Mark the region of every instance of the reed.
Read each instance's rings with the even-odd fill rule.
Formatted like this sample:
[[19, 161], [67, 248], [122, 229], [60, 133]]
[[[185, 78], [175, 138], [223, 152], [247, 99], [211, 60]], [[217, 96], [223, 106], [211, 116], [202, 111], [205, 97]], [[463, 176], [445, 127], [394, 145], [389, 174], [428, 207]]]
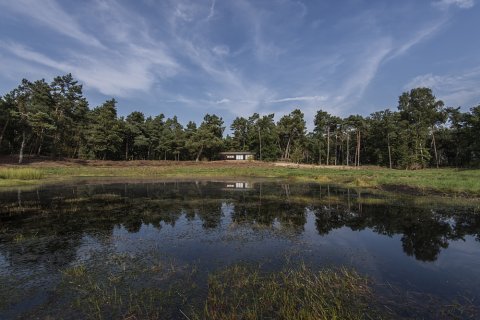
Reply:
[[38, 169], [30, 168], [0, 168], [0, 179], [17, 180], [38, 180], [44, 178], [45, 174], [44, 172]]

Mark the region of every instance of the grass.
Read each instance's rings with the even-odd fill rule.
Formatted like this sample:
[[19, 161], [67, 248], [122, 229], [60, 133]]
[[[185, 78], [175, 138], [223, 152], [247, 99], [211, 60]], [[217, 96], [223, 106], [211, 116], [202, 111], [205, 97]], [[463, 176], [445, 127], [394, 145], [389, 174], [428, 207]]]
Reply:
[[[18, 318], [141, 319], [181, 319], [198, 320], [202, 319], [225, 320], [290, 319], [294, 320], [353, 319], [477, 319], [480, 312], [476, 302], [468, 300], [444, 301], [422, 293], [416, 293], [384, 284], [379, 284], [352, 269], [339, 266], [319, 269], [313, 268], [302, 262], [286, 261], [280, 270], [267, 270], [260, 264], [235, 263], [212, 270], [199, 270], [198, 266], [169, 258], [152, 247], [138, 255], [107, 250], [93, 251], [88, 259], [61, 269], [60, 283], [47, 294], [49, 298], [42, 304], [22, 311]], [[0, 274], [0, 314], [28, 299], [30, 283], [38, 278], [34, 275], [18, 278]]]
[[78, 318], [99, 319], [155, 319], [172, 318], [177, 311], [175, 306], [184, 305], [189, 292], [196, 288], [192, 278], [197, 270], [193, 267], [180, 265], [171, 260], [159, 256], [153, 251], [146, 259], [125, 254], [114, 254], [103, 256], [101, 261], [71, 266], [62, 271], [62, 280], [59, 295], [70, 299], [71, 303], [64, 306], [69, 317], [73, 314]]
[[197, 288], [193, 276], [197, 273], [194, 265], [183, 266], [161, 259], [147, 264], [130, 256], [116, 254], [107, 258], [104, 263], [93, 265], [83, 264], [69, 267], [62, 272], [62, 296], [71, 298], [73, 309], [67, 313], [92, 319], [116, 318], [141, 319], [153, 319], [174, 318], [183, 319], [243, 319], [247, 320], [262, 319], [366, 319], [365, 313], [378, 319], [376, 311], [369, 305], [373, 297], [369, 281], [354, 271], [342, 268], [338, 269], [326, 269], [316, 272], [301, 264], [297, 267], [286, 268], [278, 272], [262, 273], [259, 267], [253, 267], [237, 264], [219, 270], [209, 275], [207, 282]]
[[123, 319], [144, 319], [237, 320], [277, 319], [282, 320], [363, 319], [417, 319], [430, 318], [475, 319], [479, 312], [478, 308], [472, 301], [466, 300], [443, 301], [426, 294], [401, 291], [390, 285], [388, 294], [383, 296], [377, 292], [378, 284], [352, 269], [341, 267], [334, 267], [315, 270], [301, 263], [294, 265], [288, 264], [280, 271], [265, 271], [261, 267], [236, 263], [208, 274], [208, 278], [197, 278], [196, 266], [180, 265], [164, 260], [153, 259], [148, 265], [134, 257], [116, 254], [97, 265], [82, 264], [65, 269], [63, 273], [60, 295], [72, 302], [59, 307], [63, 312], [83, 318], [96, 319], [116, 318]]
[[30, 168], [24, 168], [12, 167], [10, 168], [0, 168], [0, 179], [5, 180], [38, 180], [44, 178], [45, 174], [42, 170], [38, 169]]
[[13, 186], [63, 180], [75, 177], [117, 177], [151, 179], [204, 179], [227, 178], [272, 178], [296, 181], [308, 181], [333, 184], [356, 188], [372, 188], [413, 193], [438, 193], [461, 196], [480, 196], [480, 170], [465, 170], [449, 168], [416, 170], [417, 171], [396, 170], [374, 167], [359, 168], [293, 167], [282, 167], [271, 164], [256, 162], [237, 164], [223, 162], [164, 164], [157, 162], [153, 165], [142, 165], [126, 162], [109, 162], [109, 165], [78, 165], [60, 166], [52, 164], [34, 168], [15, 167], [5, 168], [0, 168], [0, 186]]
[[342, 268], [338, 270], [326, 269], [315, 272], [302, 264], [296, 268], [287, 268], [279, 272], [263, 274], [257, 269], [239, 265], [232, 266], [216, 274], [210, 276], [208, 294], [202, 316], [197, 316], [197, 319], [243, 319], [247, 320], [262, 319], [290, 319], [294, 320], [323, 319], [368, 319], [367, 315], [378, 319], [380, 314], [369, 306], [373, 296], [367, 279], [362, 277], [354, 271]]

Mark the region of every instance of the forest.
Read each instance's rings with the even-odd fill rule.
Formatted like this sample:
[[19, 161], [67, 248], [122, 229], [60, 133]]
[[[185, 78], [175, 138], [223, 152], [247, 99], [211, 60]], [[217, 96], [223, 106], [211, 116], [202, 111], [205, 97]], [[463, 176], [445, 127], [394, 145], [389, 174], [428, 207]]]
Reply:
[[113, 99], [105, 101], [102, 105], [91, 108], [83, 94], [82, 85], [70, 74], [55, 77], [51, 83], [41, 80], [31, 81], [23, 79], [19, 86], [0, 97], [0, 153], [4, 155], [18, 155], [18, 162], [22, 163], [25, 156], [45, 156], [55, 158], [70, 158], [112, 160], [217, 160], [221, 151], [250, 151], [255, 153], [258, 161], [286, 161], [325, 165], [345, 165], [349, 166], [376, 165], [392, 168], [419, 169], [429, 167], [480, 167], [480, 104], [463, 113], [460, 107], [447, 107], [441, 100], [437, 100], [430, 88], [415, 88], [399, 96], [396, 110], [385, 109], [366, 116], [356, 115], [341, 118], [319, 108], [315, 115], [313, 131], [308, 132], [303, 112], [298, 108], [276, 121], [274, 114], [261, 115], [256, 113], [247, 118], [237, 116], [230, 125], [231, 134], [224, 136], [225, 124], [221, 116], [207, 113], [200, 124], [190, 121], [185, 125], [180, 123], [176, 116], [167, 119], [164, 114], [146, 116], [140, 111], [135, 111], [124, 117], [117, 114], [117, 101]]

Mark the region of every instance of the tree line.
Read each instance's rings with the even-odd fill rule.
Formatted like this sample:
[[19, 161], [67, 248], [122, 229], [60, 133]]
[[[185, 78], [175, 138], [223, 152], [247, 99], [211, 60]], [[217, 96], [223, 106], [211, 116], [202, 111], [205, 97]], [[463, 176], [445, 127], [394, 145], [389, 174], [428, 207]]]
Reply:
[[416, 88], [401, 94], [396, 111], [388, 109], [375, 112], [368, 116], [354, 115], [341, 118], [320, 109], [315, 115], [313, 131], [308, 132], [302, 111], [297, 109], [275, 121], [274, 114], [261, 115], [256, 113], [247, 118], [236, 117], [230, 126], [231, 134], [224, 136], [225, 126], [222, 118], [214, 114], [206, 114], [199, 126], [191, 120], [185, 126], [179, 122], [176, 116], [167, 119], [163, 114], [147, 117], [137, 110], [124, 117], [117, 114], [116, 99], [107, 100], [101, 105], [91, 109], [82, 91], [82, 85], [70, 74], [55, 77], [50, 84], [43, 79], [32, 82], [24, 78], [19, 86], [0, 98], [0, 153], [5, 154], [18, 154], [20, 164], [26, 155], [112, 160], [216, 160], [220, 151], [250, 151], [256, 153], [256, 159], [267, 161], [279, 160], [326, 165], [379, 165], [391, 168], [418, 168], [448, 166], [469, 167], [480, 165], [480, 105], [463, 112], [458, 108], [446, 107], [442, 101], [437, 99], [429, 88]]

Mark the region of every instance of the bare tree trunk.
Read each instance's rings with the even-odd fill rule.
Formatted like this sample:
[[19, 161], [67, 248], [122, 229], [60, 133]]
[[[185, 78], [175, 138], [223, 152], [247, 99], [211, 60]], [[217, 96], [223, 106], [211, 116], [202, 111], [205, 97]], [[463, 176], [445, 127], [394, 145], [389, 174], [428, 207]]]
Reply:
[[423, 149], [421, 141], [419, 144], [420, 146], [421, 162], [421, 167], [424, 168], [423, 161], [424, 160], [423, 153]]
[[128, 141], [126, 141], [125, 154], [125, 160], [128, 161]]
[[359, 130], [358, 135], [358, 166], [360, 166], [360, 162], [361, 148], [361, 133]]
[[44, 138], [44, 130], [43, 127], [39, 138], [39, 140], [37, 152], [37, 156], [39, 156], [41, 152], [43, 142]]
[[327, 154], [326, 165], [329, 165], [330, 155], [330, 127], [327, 127]]
[[356, 137], [357, 143], [355, 147], [354, 163], [354, 166], [357, 166], [358, 152], [358, 134], [356, 131]]
[[432, 141], [434, 148], [434, 152], [436, 163], [437, 170], [439, 167], [439, 161], [437, 151], [435, 137], [434, 132], [434, 128], [432, 125]]
[[322, 161], [321, 156], [321, 147], [320, 138], [319, 140], [319, 146], [318, 144], [319, 150], [319, 158], [318, 162], [319, 160], [319, 165], [321, 165], [321, 159]]
[[285, 151], [284, 155], [284, 159], [288, 159], [289, 157], [289, 151], [291, 139], [291, 137], [289, 137]]
[[338, 149], [338, 136], [336, 131], [335, 133], [335, 156], [334, 163], [335, 167], [337, 165]]
[[10, 117], [8, 117], [5, 124], [2, 129], [0, 136], [0, 146], [1, 146], [3, 139], [5, 133], [10, 120]]
[[346, 163], [348, 167], [349, 165], [349, 135], [347, 132], [347, 142], [346, 157]]
[[40, 155], [42, 147], [43, 142], [40, 142], [39, 147], [38, 145], [37, 156], [39, 156]]
[[26, 136], [25, 131], [22, 131], [22, 140], [20, 149], [19, 154], [19, 159], [18, 163], [21, 164], [23, 161], [23, 156], [25, 144]]
[[202, 145], [198, 153], [195, 161], [198, 162], [200, 158], [201, 154], [203, 150], [203, 145]]
[[71, 157], [74, 158], [76, 157], [79, 149], [79, 144], [78, 142], [74, 149]]
[[391, 150], [390, 142], [389, 138], [389, 134], [387, 134], [387, 139], [388, 149], [389, 161], [389, 165], [390, 169], [392, 169], [392, 165]]
[[261, 136], [260, 127], [258, 128], [259, 142], [259, 151], [260, 161], [262, 161], [262, 143]]

